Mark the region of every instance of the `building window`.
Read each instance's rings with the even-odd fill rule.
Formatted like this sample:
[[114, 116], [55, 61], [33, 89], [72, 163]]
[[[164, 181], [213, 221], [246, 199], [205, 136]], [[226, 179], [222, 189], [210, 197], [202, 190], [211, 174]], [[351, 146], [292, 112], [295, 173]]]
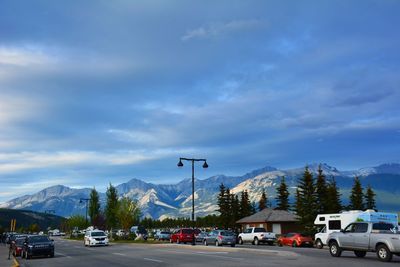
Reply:
[[341, 221], [339, 220], [331, 220], [333, 221], [329, 221], [328, 226], [329, 226], [329, 230], [341, 230]]

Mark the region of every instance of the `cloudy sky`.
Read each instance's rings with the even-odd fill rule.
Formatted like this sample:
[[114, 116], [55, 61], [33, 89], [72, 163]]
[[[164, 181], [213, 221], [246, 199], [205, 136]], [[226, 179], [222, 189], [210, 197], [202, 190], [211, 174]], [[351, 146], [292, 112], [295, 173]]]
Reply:
[[340, 169], [350, 169], [400, 161], [400, 33], [400, 2], [395, 0], [319, 1], [39, 1], [1, 0], [0, 5], [0, 202], [56, 184], [78, 187], [94, 186], [103, 191], [109, 182], [116, 184], [135, 178], [157, 183], [169, 183], [190, 177], [189, 165], [180, 170], [176, 166], [179, 157], [207, 157], [210, 168], [206, 170], [198, 169], [197, 178], [205, 178], [215, 174], [239, 175], [251, 170], [269, 165], [281, 168], [299, 167], [312, 162], [325, 162]]

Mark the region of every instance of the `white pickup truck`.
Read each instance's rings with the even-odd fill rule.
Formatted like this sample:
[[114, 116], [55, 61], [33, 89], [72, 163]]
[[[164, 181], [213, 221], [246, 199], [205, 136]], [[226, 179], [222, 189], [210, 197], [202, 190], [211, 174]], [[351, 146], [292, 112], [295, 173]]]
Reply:
[[276, 236], [275, 233], [269, 232], [266, 231], [265, 228], [253, 227], [249, 228], [247, 228], [244, 232], [239, 234], [238, 239], [239, 240], [239, 244], [242, 244], [246, 242], [250, 242], [254, 245], [258, 245], [261, 243], [268, 243], [269, 245], [273, 245], [276, 240]]
[[340, 257], [343, 250], [353, 251], [357, 257], [364, 257], [367, 252], [376, 252], [377, 256], [380, 261], [391, 261], [393, 254], [400, 256], [400, 235], [398, 232], [397, 227], [392, 224], [386, 223], [357, 222], [349, 224], [345, 229], [338, 232], [331, 233], [328, 237], [328, 242], [330, 253], [333, 257]]

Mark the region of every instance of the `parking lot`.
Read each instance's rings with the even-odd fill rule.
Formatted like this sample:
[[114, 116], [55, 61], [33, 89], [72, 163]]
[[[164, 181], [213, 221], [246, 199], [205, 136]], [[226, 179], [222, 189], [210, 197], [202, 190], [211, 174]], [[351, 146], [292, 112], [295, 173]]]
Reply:
[[[200, 245], [192, 246], [188, 244], [171, 244], [167, 243], [163, 244], [112, 244], [107, 247], [84, 247], [83, 242], [70, 240], [59, 238], [55, 238], [55, 258], [35, 258], [28, 260], [17, 258], [21, 266], [72, 266], [76, 267], [83, 266], [319, 266], [333, 266], [337, 267], [338, 264], [345, 266], [361, 266], [365, 267], [372, 266], [386, 266], [392, 264], [379, 262], [374, 253], [369, 253], [364, 259], [356, 258], [352, 252], [344, 252], [341, 258], [332, 258], [327, 249], [281, 247], [264, 245], [257, 246], [249, 245], [239, 245], [233, 248], [229, 247], [224, 247], [206, 246]], [[392, 265], [400, 263], [400, 257], [394, 257]]]

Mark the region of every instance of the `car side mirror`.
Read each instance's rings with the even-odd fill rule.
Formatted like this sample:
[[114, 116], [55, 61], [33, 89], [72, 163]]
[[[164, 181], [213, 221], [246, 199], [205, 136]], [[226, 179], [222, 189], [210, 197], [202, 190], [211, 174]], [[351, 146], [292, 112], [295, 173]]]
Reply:
[[345, 233], [345, 230], [343, 229], [340, 230], [341, 233]]

